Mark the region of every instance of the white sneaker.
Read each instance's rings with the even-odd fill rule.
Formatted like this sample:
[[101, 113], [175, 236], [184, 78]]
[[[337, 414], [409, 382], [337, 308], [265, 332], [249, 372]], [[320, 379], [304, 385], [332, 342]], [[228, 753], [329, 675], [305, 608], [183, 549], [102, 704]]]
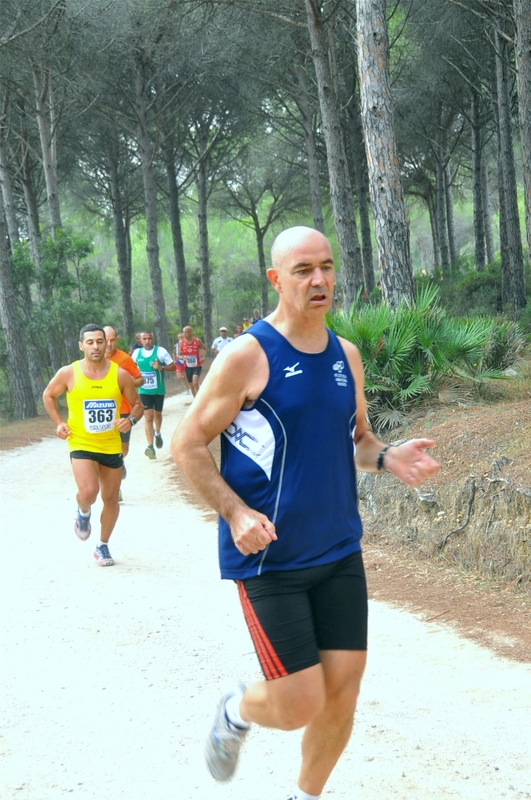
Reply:
[[229, 698], [237, 694], [243, 695], [246, 687], [239, 683], [235, 687], [223, 695], [218, 706], [214, 723], [206, 744], [205, 755], [208, 768], [214, 779], [218, 781], [227, 781], [232, 778], [236, 768], [241, 747], [250, 728], [238, 728], [229, 721], [226, 715], [226, 704]]

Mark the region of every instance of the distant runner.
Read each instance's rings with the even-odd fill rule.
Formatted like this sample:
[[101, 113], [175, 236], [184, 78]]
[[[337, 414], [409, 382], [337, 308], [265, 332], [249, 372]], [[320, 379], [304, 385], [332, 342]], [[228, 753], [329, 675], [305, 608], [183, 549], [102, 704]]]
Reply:
[[153, 333], [145, 330], [140, 337], [142, 346], [134, 350], [131, 356], [139, 368], [144, 381], [139, 393], [145, 412], [145, 433], [148, 444], [144, 454], [151, 459], [155, 459], [156, 455], [153, 443], [159, 450], [163, 445], [161, 430], [165, 390], [164, 371], [173, 371], [175, 367], [172, 357], [166, 349], [160, 346], [155, 346]]
[[202, 365], [207, 352], [207, 348], [201, 339], [193, 336], [193, 331], [190, 325], [183, 328], [184, 336], [180, 343], [180, 355], [184, 358], [187, 379], [194, 397], [196, 396], [199, 388], [199, 378], [202, 372]]
[[[128, 431], [143, 416], [143, 409], [131, 376], [105, 357], [106, 339], [103, 327], [89, 323], [80, 330], [79, 346], [85, 357], [60, 369], [45, 389], [43, 396], [44, 407], [56, 426], [57, 437], [67, 440], [75, 480], [78, 488], [76, 497], [78, 505], [74, 529], [79, 539], [87, 540], [91, 532], [90, 518], [91, 507], [100, 491], [103, 505], [100, 521], [101, 529], [99, 542], [93, 554], [100, 566], [112, 566], [114, 562], [109, 551], [108, 543], [119, 514], [118, 496], [122, 474], [123, 455], [120, 433]], [[67, 391], [68, 418], [65, 424], [58, 410], [57, 398]], [[123, 396], [132, 408], [128, 417], [119, 416]]]

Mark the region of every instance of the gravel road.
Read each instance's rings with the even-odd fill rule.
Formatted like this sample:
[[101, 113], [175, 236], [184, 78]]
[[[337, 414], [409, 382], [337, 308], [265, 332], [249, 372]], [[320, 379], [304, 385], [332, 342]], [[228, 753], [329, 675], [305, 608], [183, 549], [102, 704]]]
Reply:
[[[57, 800], [66, 796], [112, 800], [286, 800], [292, 792], [298, 769], [300, 734], [253, 730], [246, 744], [237, 776], [227, 786], [214, 783], [203, 765], [202, 746], [225, 678], [237, 677], [248, 683], [260, 676], [233, 585], [218, 579], [215, 527], [211, 517], [188, 505], [176, 488], [167, 444], [189, 398], [182, 394], [168, 399], [163, 429], [166, 444], [154, 463], [145, 458], [142, 424], [134, 432], [120, 517], [109, 547], [117, 566], [102, 570], [92, 557], [99, 503], [93, 508], [93, 538], [82, 544], [73, 533], [75, 491], [65, 444], [56, 438], [0, 454], [2, 515], [1, 546], [1, 684], [0, 795], [3, 800]], [[372, 601], [370, 608], [370, 652], [353, 737], [322, 798], [424, 800], [450, 797], [483, 800], [531, 798], [531, 665], [509, 662], [456, 635], [450, 626], [425, 622], [406, 612]]]

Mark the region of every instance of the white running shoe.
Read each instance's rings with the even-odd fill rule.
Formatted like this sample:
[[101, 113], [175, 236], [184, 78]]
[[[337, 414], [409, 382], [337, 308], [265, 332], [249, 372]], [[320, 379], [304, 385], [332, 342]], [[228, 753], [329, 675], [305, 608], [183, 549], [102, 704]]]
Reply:
[[208, 768], [214, 779], [218, 781], [227, 781], [232, 778], [236, 768], [241, 747], [250, 728], [238, 728], [229, 721], [226, 715], [226, 704], [229, 698], [237, 694], [243, 695], [246, 687], [239, 683], [223, 695], [217, 708], [215, 720], [207, 741], [205, 751], [205, 756]]

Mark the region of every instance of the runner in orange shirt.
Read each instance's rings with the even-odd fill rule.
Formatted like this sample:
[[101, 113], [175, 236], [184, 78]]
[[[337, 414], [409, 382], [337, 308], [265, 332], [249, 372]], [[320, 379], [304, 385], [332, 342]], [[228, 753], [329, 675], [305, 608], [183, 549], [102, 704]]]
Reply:
[[[138, 367], [133, 359], [124, 351], [117, 348], [118, 336], [116, 330], [111, 326], [105, 326], [104, 330], [106, 338], [106, 350], [105, 357], [127, 371], [132, 377], [136, 389], [143, 385], [143, 380]], [[125, 433], [120, 432], [122, 444], [122, 452], [124, 461], [122, 465], [122, 480], [126, 478], [127, 472], [125, 464], [125, 458], [129, 451], [129, 444], [131, 433], [131, 429]], [[126, 417], [130, 415], [131, 408], [124, 396], [120, 409], [120, 417]], [[120, 500], [122, 499], [120, 491]]]

